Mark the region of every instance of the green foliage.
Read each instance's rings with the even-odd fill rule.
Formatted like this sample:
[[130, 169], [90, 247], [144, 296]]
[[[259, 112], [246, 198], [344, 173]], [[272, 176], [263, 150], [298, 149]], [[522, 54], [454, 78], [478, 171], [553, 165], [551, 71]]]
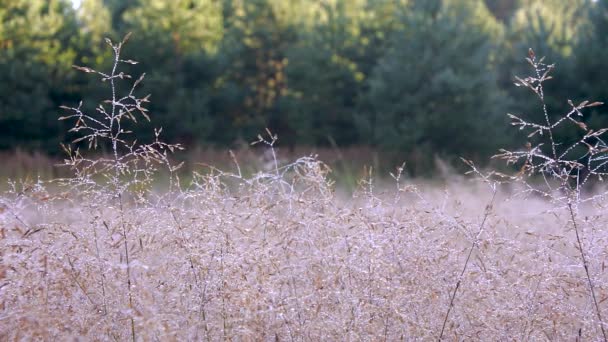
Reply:
[[[599, 99], [605, 102], [608, 101], [608, 72], [604, 61], [608, 60], [608, 51], [604, 48], [608, 42], [608, 2], [604, 1], [599, 1], [593, 3], [584, 14], [586, 25], [581, 29], [582, 33], [580, 38], [575, 45], [575, 57], [573, 62], [578, 82], [574, 94], [580, 98], [586, 97]], [[590, 119], [592, 125], [608, 126], [608, 108], [605, 106], [595, 107]]]
[[404, 29], [397, 31], [391, 39], [391, 45], [386, 55], [380, 60], [370, 80], [369, 103], [369, 114], [359, 119], [361, 131], [372, 137], [374, 142], [383, 148], [404, 151], [418, 155], [423, 151], [446, 155], [470, 156], [479, 153], [491, 153], [503, 134], [498, 129], [503, 114], [503, 98], [492, 69], [491, 58], [496, 25], [480, 2], [466, 1], [413, 1], [411, 9], [402, 18]]
[[[281, 14], [270, 0], [241, 1], [224, 0], [225, 35], [217, 56], [223, 72], [216, 82], [217, 96], [214, 102], [214, 111], [218, 117], [217, 128], [214, 132], [214, 140], [226, 143], [237, 140], [249, 140], [266, 127], [279, 128], [285, 123], [279, 110], [279, 104], [286, 93], [287, 85], [285, 74], [285, 68], [288, 62], [286, 56], [290, 46], [296, 38], [295, 26], [281, 18]], [[286, 133], [285, 139], [290, 139]]]
[[522, 0], [485, 0], [485, 3], [488, 9], [496, 19], [500, 20], [504, 22], [508, 22], [519, 7], [520, 8], [522, 4]]
[[[435, 154], [445, 157], [480, 157], [492, 153], [497, 145], [508, 145], [509, 137], [499, 130], [506, 112], [539, 113], [538, 106], [520, 89], [512, 90], [513, 76], [521, 73], [520, 56], [530, 47], [557, 64], [555, 79], [545, 84], [550, 115], [556, 116], [569, 107], [562, 99], [603, 98], [608, 96], [604, 63], [607, 27], [607, 1], [515, 0], [185, 0], [84, 0], [76, 11], [69, 0], [0, 0], [0, 149], [22, 147], [56, 152], [59, 141], [71, 140], [56, 120], [59, 104], [76, 104], [84, 97], [92, 103], [108, 97], [106, 87], [71, 71], [71, 64], [85, 65], [104, 70], [114, 62], [105, 45], [104, 37], [117, 39], [133, 31], [127, 54], [139, 57], [134, 72], [148, 72], [138, 95], [151, 94], [153, 123], [163, 127], [166, 139], [188, 145], [211, 144], [226, 146], [250, 140], [267, 126], [280, 135], [280, 145], [370, 145], [395, 153], [399, 158], [428, 163]], [[591, 120], [608, 121], [604, 107], [596, 107]], [[136, 133], [146, 139], [150, 127], [140, 125]], [[575, 140], [573, 131], [555, 132]]]
[[293, 124], [299, 141], [314, 144], [326, 144], [335, 142], [340, 145], [352, 144], [360, 141], [352, 115], [358, 110], [359, 97], [364, 91], [367, 79], [379, 56], [383, 40], [376, 35], [387, 27], [366, 25], [362, 18], [355, 15], [364, 13], [371, 18], [379, 19], [376, 12], [364, 11], [364, 7], [367, 3], [359, 2], [357, 11], [353, 10], [353, 3], [345, 0], [339, 0], [331, 4], [327, 3], [319, 9], [317, 19], [313, 25], [311, 31], [302, 33], [298, 42], [289, 52], [288, 57], [287, 76], [289, 80], [289, 97], [284, 106], [284, 111], [288, 114], [289, 122]]
[[[154, 0], [125, 10], [122, 17], [124, 28], [120, 35], [130, 32], [135, 32], [129, 51], [134, 55], [141, 56], [138, 68], [141, 72], [148, 72], [147, 81], [143, 83], [142, 93], [151, 93], [154, 100], [150, 109], [155, 118], [156, 124], [163, 127], [167, 139], [191, 144], [207, 141], [213, 127], [210, 117], [210, 99], [214, 80], [219, 76], [213, 56], [217, 51], [223, 34], [223, 22], [221, 2], [216, 0], [177, 1], [169, 0]], [[151, 131], [145, 127], [142, 130]]]
[[[587, 98], [598, 98], [591, 94], [582, 94], [578, 89], [582, 80], [577, 71], [574, 62], [581, 51], [576, 51], [577, 40], [586, 22], [585, 12], [590, 3], [586, 0], [560, 1], [559, 0], [541, 1], [525, 0], [523, 6], [515, 12], [508, 29], [506, 42], [509, 46], [501, 61], [501, 84], [516, 101], [512, 102], [508, 112], [530, 115], [536, 120], [544, 119], [544, 114], [538, 102], [526, 95], [526, 89], [511, 87], [513, 83], [513, 75], [520, 75], [526, 72], [525, 66], [520, 62], [521, 56], [528, 48], [532, 47], [538, 56], [543, 56], [557, 66], [553, 74], [554, 79], [547, 82], [544, 87], [545, 101], [550, 119], [556, 119], [569, 111], [568, 98], [578, 103]], [[555, 132], [556, 138], [566, 143], [579, 140], [579, 132], [571, 127], [566, 127]]]
[[0, 95], [0, 150], [20, 145], [41, 149], [50, 141], [56, 142], [60, 134], [60, 126], [57, 122], [56, 103], [60, 100], [73, 97], [73, 90], [68, 86], [73, 77], [70, 67], [76, 56], [73, 33], [78, 29], [72, 8], [67, 1], [57, 0], [0, 0]]

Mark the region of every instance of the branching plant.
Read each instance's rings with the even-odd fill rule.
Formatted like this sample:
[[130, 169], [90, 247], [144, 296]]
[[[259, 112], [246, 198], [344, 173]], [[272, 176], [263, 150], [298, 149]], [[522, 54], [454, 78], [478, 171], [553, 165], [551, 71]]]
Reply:
[[119, 86], [132, 79], [131, 75], [119, 70], [120, 65], [138, 63], [133, 60], [121, 59], [121, 51], [131, 34], [127, 34], [121, 42], [115, 44], [110, 39], [105, 38], [114, 55], [111, 72], [101, 72], [88, 67], [74, 66], [77, 70], [98, 75], [103, 83], [109, 83], [111, 98], [105, 100], [96, 107], [96, 113], [85, 113], [82, 109], [82, 100], [77, 107], [61, 107], [70, 113], [58, 119], [75, 121], [74, 127], [69, 131], [80, 135], [73, 143], [86, 142], [88, 149], [97, 149], [99, 145], [109, 143], [111, 150], [111, 157], [105, 157], [97, 155], [89, 157], [83, 155], [78, 148], [73, 150], [71, 146], [63, 146], [70, 157], [65, 163], [73, 169], [77, 176], [74, 180], [77, 184], [100, 184], [96, 176], [102, 176], [119, 198], [126, 190], [135, 186], [149, 185], [152, 181], [158, 165], [167, 165], [172, 173], [182, 165], [171, 166], [166, 151], [172, 152], [183, 148], [177, 144], [168, 144], [158, 140], [163, 128], [155, 130], [155, 140], [147, 145], [139, 143], [131, 130], [125, 127], [130, 123], [137, 123], [139, 119], [151, 120], [146, 107], [150, 96], [140, 97], [136, 96], [136, 89], [144, 79], [144, 73], [131, 83], [126, 95], [118, 95]]
[[[171, 175], [182, 165], [172, 166], [166, 152], [181, 149], [180, 145], [163, 143], [159, 138], [162, 129], [155, 130], [155, 140], [148, 144], [139, 144], [132, 131], [126, 128], [129, 122], [136, 123], [139, 117], [149, 121], [150, 117], [145, 105], [149, 100], [149, 95], [140, 98], [136, 94], [137, 87], [144, 79], [144, 73], [131, 84], [126, 95], [117, 94], [122, 82], [131, 80], [132, 76], [119, 69], [122, 64], [138, 64], [133, 60], [126, 60], [121, 57], [122, 48], [131, 35], [127, 34], [121, 42], [115, 43], [106, 37], [107, 43], [113, 51], [113, 62], [110, 72], [101, 72], [88, 67], [74, 66], [77, 70], [98, 75], [102, 82], [109, 84], [111, 96], [96, 107], [96, 113], [87, 113], [82, 110], [82, 100], [78, 107], [61, 107], [70, 113], [58, 119], [75, 121], [74, 127], [69, 131], [81, 135], [72, 143], [86, 142], [89, 150], [96, 149], [102, 144], [110, 144], [111, 157], [88, 157], [82, 154], [79, 149], [73, 149], [69, 146], [63, 146], [70, 157], [64, 162], [75, 172], [76, 178], [67, 180], [67, 184], [73, 185], [82, 191], [82, 186], [97, 188], [101, 186], [102, 190], [112, 194], [117, 202], [120, 219], [119, 224], [122, 237], [126, 274], [126, 286], [130, 313], [131, 334], [132, 340], [136, 341], [136, 335], [134, 318], [133, 285], [129, 247], [129, 228], [125, 220], [125, 193], [134, 194], [142, 201], [146, 191], [151, 184], [158, 165], [166, 165]], [[171, 185], [174, 177], [170, 177]]]
[[[586, 189], [591, 183], [603, 180], [608, 174], [608, 145], [606, 141], [607, 127], [595, 130], [588, 127], [584, 120], [583, 109], [604, 105], [603, 103], [584, 101], [578, 104], [568, 99], [570, 111], [556, 118], [550, 115], [545, 99], [544, 83], [552, 78], [551, 73], [555, 65], [544, 63], [544, 57], [538, 58], [531, 48], [526, 59], [532, 69], [532, 75], [523, 78], [517, 77], [515, 85], [528, 88], [537, 96], [541, 104], [544, 121], [535, 122], [521, 116], [509, 114], [513, 125], [528, 132], [525, 149], [517, 151], [503, 150], [494, 157], [506, 160], [508, 164], [517, 165], [520, 171], [516, 175], [506, 177], [511, 181], [524, 185], [524, 192], [530, 194], [539, 194], [543, 197], [549, 199], [560, 208], [566, 208], [576, 239], [576, 244], [584, 270], [590, 294], [604, 341], [608, 341], [596, 290], [590, 268], [578, 213], [580, 205], [602, 197], [605, 193], [593, 193], [587, 195]], [[578, 132], [579, 138], [568, 144], [555, 140], [556, 132], [566, 126], [573, 126]]]

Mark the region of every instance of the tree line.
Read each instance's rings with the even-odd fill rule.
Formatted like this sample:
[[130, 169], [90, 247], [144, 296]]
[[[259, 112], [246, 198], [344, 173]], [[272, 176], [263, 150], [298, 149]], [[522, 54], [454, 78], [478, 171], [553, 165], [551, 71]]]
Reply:
[[[113, 62], [103, 38], [119, 39], [128, 32], [133, 33], [123, 55], [141, 62], [131, 68], [132, 74], [147, 73], [140, 93], [151, 94], [152, 123], [140, 126], [143, 140], [150, 129], [146, 125], [161, 126], [166, 140], [191, 146], [206, 145], [225, 147], [250, 141], [267, 127], [279, 135], [281, 145], [369, 146], [418, 162], [430, 156], [481, 158], [514, 141], [507, 122], [506, 112], [541, 114], [539, 102], [526, 91], [513, 86], [514, 75], [527, 73], [524, 58], [529, 47], [557, 66], [553, 80], [547, 82], [546, 99], [550, 112], [558, 115], [568, 108], [567, 100], [607, 100], [608, 76], [604, 65], [608, 52], [604, 47], [608, 36], [608, 0], [163, 0], [83, 0], [77, 9], [70, 0], [0, 0], [0, 149], [22, 148], [56, 153], [58, 144], [73, 139], [59, 120], [61, 105], [72, 105], [84, 99], [83, 109], [93, 112], [96, 104], [110, 95], [103, 82], [74, 71], [71, 65], [83, 65], [105, 71]], [[585, 120], [594, 125], [608, 126], [608, 107], [596, 107]], [[563, 139], [575, 139], [576, 132], [560, 132]]]

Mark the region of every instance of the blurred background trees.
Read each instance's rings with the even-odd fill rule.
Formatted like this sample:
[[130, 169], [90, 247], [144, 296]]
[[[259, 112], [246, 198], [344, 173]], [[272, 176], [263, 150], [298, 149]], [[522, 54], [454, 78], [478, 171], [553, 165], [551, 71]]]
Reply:
[[[69, 0], [0, 0], [0, 150], [23, 149], [57, 153], [59, 142], [71, 140], [57, 119], [60, 105], [85, 100], [85, 109], [109, 95], [98, 82], [71, 70], [72, 63], [102, 69], [111, 64], [103, 37], [119, 38], [128, 32], [134, 32], [125, 52], [128, 57], [141, 61], [132, 71], [148, 73], [141, 92], [152, 94], [153, 126], [163, 126], [167, 140], [193, 146], [229, 147], [252, 139], [267, 126], [279, 135], [283, 146], [366, 146], [424, 165], [435, 155], [448, 159], [460, 156], [481, 160], [512, 141], [505, 124], [506, 111], [539, 113], [538, 102], [513, 84], [513, 75], [522, 74], [526, 65], [522, 61], [529, 47], [557, 66], [555, 79], [547, 83], [547, 104], [556, 115], [567, 107], [567, 100], [607, 100], [608, 79], [604, 65], [608, 52], [604, 49], [608, 35], [608, 0], [181, 0], [83, 0], [77, 3]], [[588, 120], [608, 126], [608, 108], [598, 106]]]

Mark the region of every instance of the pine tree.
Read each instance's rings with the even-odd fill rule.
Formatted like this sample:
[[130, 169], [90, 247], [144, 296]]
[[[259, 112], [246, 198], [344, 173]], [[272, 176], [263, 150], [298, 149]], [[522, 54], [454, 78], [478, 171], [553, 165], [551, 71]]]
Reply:
[[65, 99], [74, 95], [72, 90], [66, 87], [72, 80], [73, 74], [70, 70], [77, 54], [74, 48], [78, 30], [74, 12], [69, 2], [62, 0], [0, 0], [0, 95], [0, 148], [19, 146], [55, 152], [62, 136], [57, 118], [58, 106]]
[[[512, 86], [515, 76], [527, 74], [529, 65], [522, 63], [522, 58], [526, 56], [528, 49], [532, 48], [538, 57], [545, 57], [545, 62], [557, 65], [552, 73], [553, 79], [545, 83], [545, 100], [550, 118], [560, 117], [569, 110], [568, 98], [577, 103], [589, 97], [580, 93], [579, 88], [580, 77], [576, 69], [575, 61], [577, 57], [576, 42], [582, 30], [585, 26], [585, 9], [589, 4], [589, 0], [574, 0], [570, 1], [550, 0], [541, 1], [537, 0], [524, 0], [521, 7], [516, 12], [508, 28], [506, 40], [505, 53], [501, 56], [501, 84], [509, 93], [514, 100], [508, 108], [509, 112], [527, 115], [538, 120], [544, 119], [544, 113], [541, 105], [536, 98], [530, 97], [524, 89]], [[571, 127], [566, 126], [563, 131], [555, 131], [556, 139], [566, 142], [577, 140], [577, 131]]]
[[409, 153], [411, 159], [419, 163], [429, 160], [433, 154], [469, 157], [476, 153], [488, 154], [493, 152], [502, 135], [503, 99], [496, 81], [496, 75], [491, 57], [495, 39], [500, 37], [500, 27], [490, 15], [482, 1], [413, 1], [410, 8], [401, 18], [404, 28], [396, 32], [391, 38], [391, 46], [374, 71], [370, 81], [370, 90], [368, 98], [369, 113], [359, 119], [360, 134], [372, 137], [375, 144], [384, 149]]
[[[608, 58], [608, 53], [605, 48], [608, 41], [608, 1], [588, 1], [586, 5], [584, 19], [586, 20], [580, 31], [580, 36], [576, 43], [573, 55], [573, 72], [576, 76], [575, 85], [576, 94], [578, 98], [592, 99], [601, 101], [608, 102], [608, 74], [605, 63]], [[605, 105], [594, 108], [590, 121], [592, 121], [591, 125], [598, 127], [608, 127], [608, 107]]]
[[485, 0], [486, 5], [491, 12], [495, 18], [504, 22], [509, 22], [516, 11], [521, 7], [523, 0]]
[[[166, 139], [177, 142], [191, 144], [207, 141], [214, 127], [210, 106], [214, 83], [221, 71], [217, 66], [215, 59], [223, 34], [222, 0], [154, 0], [135, 2], [126, 7], [117, 2], [107, 1], [114, 16], [113, 23], [115, 32], [122, 34], [132, 31], [132, 37], [125, 50], [126, 54], [135, 55], [140, 63], [135, 68], [136, 72], [146, 72], [146, 78], [142, 84], [141, 93], [150, 93], [153, 99], [149, 109], [154, 117], [154, 125], [163, 127]], [[147, 127], [139, 125], [141, 136], [150, 131]]]
[[280, 133], [284, 143], [291, 136], [283, 125], [285, 121], [278, 108], [280, 102], [286, 93], [287, 85], [285, 70], [287, 64], [286, 53], [296, 38], [294, 25], [284, 19], [271, 0], [254, 0], [248, 1], [224, 0], [223, 8], [225, 33], [218, 55], [222, 75], [218, 82], [217, 95], [214, 100], [213, 109], [223, 114], [218, 121], [217, 135], [213, 138], [225, 142], [230, 142], [238, 139], [247, 141], [268, 127]]
[[330, 2], [325, 2], [317, 8], [310, 25], [307, 30], [299, 31], [298, 42], [288, 53], [287, 73], [289, 85], [289, 95], [283, 105], [282, 110], [287, 113], [289, 122], [294, 128], [300, 142], [326, 145], [335, 143], [341, 146], [359, 143], [361, 138], [357, 133], [354, 117], [360, 109], [360, 99], [367, 90], [367, 80], [386, 46], [388, 33], [393, 30], [396, 23], [395, 16], [402, 6], [401, 1], [385, 0], [362, 0], [356, 1], [337, 0]]

